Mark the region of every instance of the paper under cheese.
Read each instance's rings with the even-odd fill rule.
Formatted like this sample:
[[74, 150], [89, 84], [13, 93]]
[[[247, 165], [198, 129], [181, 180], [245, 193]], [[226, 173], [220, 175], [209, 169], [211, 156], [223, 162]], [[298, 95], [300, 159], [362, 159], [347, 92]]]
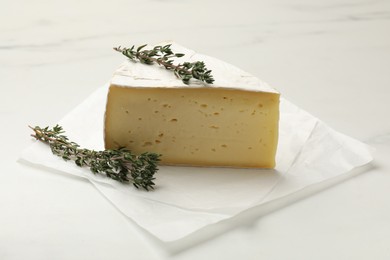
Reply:
[[107, 101], [105, 120], [105, 149], [115, 149], [121, 147], [125, 147], [137, 154], [145, 152], [153, 152], [161, 154], [162, 164], [175, 165], [241, 167], [250, 168], [273, 168], [275, 164], [275, 159], [278, 137], [279, 105], [279, 93], [260, 80], [234, 66], [214, 58], [200, 54], [173, 43], [172, 50], [179, 53], [185, 53], [184, 57], [176, 60], [176, 62], [195, 61], [204, 61], [208, 69], [211, 69], [215, 80], [214, 84], [206, 85], [193, 79], [190, 85], [186, 85], [170, 71], [156, 65], [147, 65], [130, 61], [124, 62], [115, 73], [111, 81]]

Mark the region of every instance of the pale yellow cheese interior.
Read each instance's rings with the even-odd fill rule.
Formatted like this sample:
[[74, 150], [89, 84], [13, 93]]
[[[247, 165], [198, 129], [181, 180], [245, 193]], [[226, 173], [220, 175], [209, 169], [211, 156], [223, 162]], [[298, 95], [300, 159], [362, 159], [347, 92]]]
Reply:
[[125, 147], [137, 154], [145, 152], [153, 152], [161, 154], [162, 164], [201, 166], [217, 166], [259, 168], [273, 168], [275, 164], [275, 157], [278, 139], [279, 93], [256, 92], [231, 89], [207, 87], [201, 88], [166, 88], [151, 87], [145, 88], [110, 86], [109, 90], [105, 119], [105, 143], [106, 149], [115, 149], [121, 147]]

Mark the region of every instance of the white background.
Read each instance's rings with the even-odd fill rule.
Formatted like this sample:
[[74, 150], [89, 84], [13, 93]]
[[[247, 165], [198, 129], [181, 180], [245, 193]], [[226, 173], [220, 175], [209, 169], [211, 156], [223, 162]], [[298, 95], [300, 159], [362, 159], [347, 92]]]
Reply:
[[[282, 0], [272, 1], [151, 1], [20, 1], [2, 0], [0, 11], [0, 85], [1, 91], [0, 114], [1, 118], [0, 223], [0, 259], [276, 259], [390, 259], [390, 72], [390, 1], [339, 0], [335, 1]], [[158, 242], [121, 214], [87, 181], [54, 172], [33, 168], [16, 162], [22, 150], [32, 143], [27, 125], [53, 125], [97, 88], [107, 82], [123, 58], [112, 50], [113, 46], [149, 43], [153, 44], [165, 40], [173, 40], [185, 46], [229, 62], [261, 78], [280, 91], [284, 97], [316, 116], [335, 129], [369, 144], [377, 149], [372, 169], [330, 188], [268, 214], [249, 218], [225, 232], [196, 244], [189, 243], [174, 252], [170, 246]]]

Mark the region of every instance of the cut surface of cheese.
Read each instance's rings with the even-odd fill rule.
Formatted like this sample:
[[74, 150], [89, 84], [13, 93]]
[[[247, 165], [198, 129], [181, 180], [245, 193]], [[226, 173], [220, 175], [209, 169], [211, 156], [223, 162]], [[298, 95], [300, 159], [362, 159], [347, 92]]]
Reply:
[[161, 154], [161, 163], [171, 165], [208, 166], [218, 166], [252, 168], [273, 168], [275, 164], [275, 158], [278, 139], [279, 104], [279, 93], [255, 77], [229, 64], [208, 56], [199, 54], [173, 43], [172, 50], [186, 55], [177, 62], [192, 61], [204, 61], [208, 69], [211, 69], [215, 80], [214, 84], [206, 85], [195, 80], [191, 81], [191, 85], [185, 85], [181, 80], [176, 78], [173, 73], [155, 65], [147, 65], [126, 61], [115, 73], [110, 85], [107, 101], [105, 119], [105, 149], [112, 149], [125, 147], [137, 154], [145, 152], [153, 152]]

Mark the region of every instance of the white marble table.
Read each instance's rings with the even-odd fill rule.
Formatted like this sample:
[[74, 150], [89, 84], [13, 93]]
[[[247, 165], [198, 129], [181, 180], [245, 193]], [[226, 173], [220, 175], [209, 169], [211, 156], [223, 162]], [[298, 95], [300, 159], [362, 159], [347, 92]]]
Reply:
[[[314, 1], [303, 0], [251, 1], [156, 1], [26, 1], [2, 0], [0, 12], [0, 83], [2, 96], [0, 107], [2, 148], [0, 154], [2, 169], [0, 173], [0, 259], [262, 259], [390, 259], [390, 50], [390, 1], [348, 0]], [[253, 217], [233, 227], [229, 231], [196, 244], [186, 243], [174, 249], [155, 240], [121, 214], [87, 181], [30, 167], [16, 162], [21, 151], [32, 143], [27, 125], [53, 125], [69, 111], [110, 78], [113, 71], [124, 58], [112, 52], [112, 46], [132, 44], [155, 43], [164, 40], [174, 40], [184, 45], [234, 64], [263, 79], [278, 89], [288, 99], [308, 111], [339, 131], [372, 145], [377, 151], [371, 169], [321, 192], [264, 216]]]

